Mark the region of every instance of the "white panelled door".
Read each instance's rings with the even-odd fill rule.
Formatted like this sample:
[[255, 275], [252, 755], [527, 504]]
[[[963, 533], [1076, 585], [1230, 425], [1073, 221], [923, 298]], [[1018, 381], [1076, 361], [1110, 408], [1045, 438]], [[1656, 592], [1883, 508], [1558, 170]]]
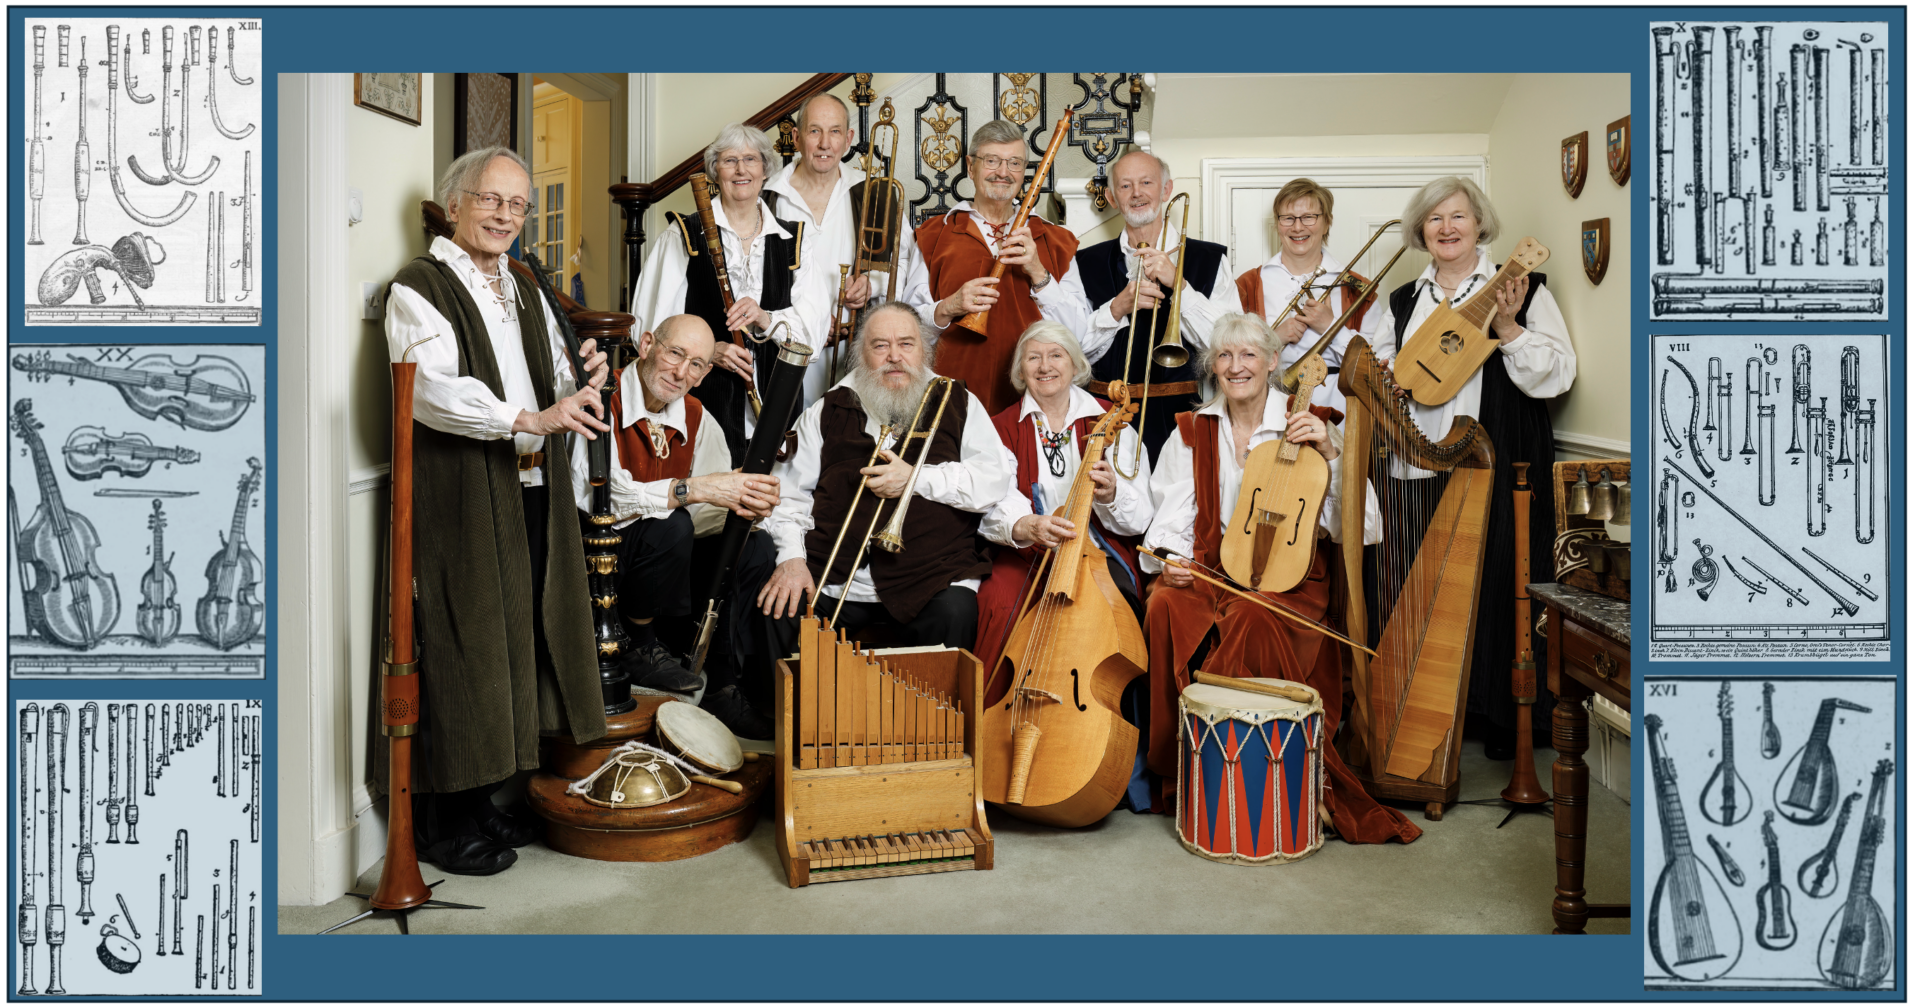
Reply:
[[[1281, 187], [1294, 178], [1310, 177], [1334, 194], [1334, 222], [1327, 244], [1336, 269], [1357, 251], [1378, 226], [1397, 217], [1410, 197], [1432, 178], [1459, 173], [1485, 185], [1486, 161], [1482, 156], [1410, 158], [1258, 158], [1202, 159], [1202, 187], [1208, 238], [1228, 245], [1230, 272], [1236, 276], [1269, 260], [1279, 249], [1272, 217], [1272, 202]], [[1362, 274], [1373, 278], [1401, 245], [1398, 226], [1374, 244], [1357, 268]], [[1411, 252], [1403, 256], [1380, 288], [1383, 293], [1417, 275], [1428, 263], [1425, 255]]]

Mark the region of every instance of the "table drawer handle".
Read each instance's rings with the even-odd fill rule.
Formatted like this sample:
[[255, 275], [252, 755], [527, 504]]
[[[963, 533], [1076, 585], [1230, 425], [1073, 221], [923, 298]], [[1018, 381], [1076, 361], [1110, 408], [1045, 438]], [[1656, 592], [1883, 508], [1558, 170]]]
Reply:
[[1619, 669], [1619, 661], [1610, 654], [1603, 651], [1595, 654], [1593, 658], [1593, 662], [1596, 670], [1601, 677], [1607, 679], [1612, 679]]

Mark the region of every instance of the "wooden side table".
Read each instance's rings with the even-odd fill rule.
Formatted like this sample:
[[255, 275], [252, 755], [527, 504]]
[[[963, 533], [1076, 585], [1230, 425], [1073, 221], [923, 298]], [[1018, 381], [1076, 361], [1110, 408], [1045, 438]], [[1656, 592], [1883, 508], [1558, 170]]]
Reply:
[[1557, 865], [1557, 881], [1552, 908], [1556, 934], [1584, 934], [1588, 918], [1629, 917], [1631, 908], [1625, 904], [1588, 904], [1584, 884], [1590, 772], [1583, 757], [1589, 746], [1589, 715], [1583, 700], [1596, 693], [1630, 712], [1632, 701], [1629, 604], [1612, 597], [1565, 584], [1537, 583], [1528, 585], [1529, 595], [1546, 606], [1548, 688], [1559, 698], [1553, 713], [1553, 745], [1559, 756], [1552, 771]]

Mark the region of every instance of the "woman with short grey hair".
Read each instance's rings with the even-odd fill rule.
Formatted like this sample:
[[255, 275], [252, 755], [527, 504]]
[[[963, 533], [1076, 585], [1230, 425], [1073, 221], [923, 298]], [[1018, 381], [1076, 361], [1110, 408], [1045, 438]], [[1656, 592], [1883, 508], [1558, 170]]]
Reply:
[[1091, 367], [1076, 337], [1064, 324], [1044, 318], [1028, 327], [1016, 344], [1009, 377], [1016, 390], [1025, 392], [1029, 390], [1025, 373], [1026, 358], [1032, 343], [1043, 343], [1060, 347], [1072, 364], [1071, 375], [1068, 382], [1071, 386], [1085, 388], [1091, 376]]
[[[1499, 340], [1498, 348], [1452, 399], [1434, 407], [1409, 402], [1413, 421], [1432, 440], [1444, 438], [1458, 416], [1479, 419], [1495, 454], [1489, 523], [1467, 710], [1484, 725], [1488, 757], [1498, 759], [1513, 756], [1516, 715], [1507, 675], [1514, 657], [1514, 611], [1505, 572], [1514, 568], [1514, 462], [1526, 462], [1536, 474], [1548, 471], [1555, 455], [1548, 401], [1570, 390], [1578, 365], [1567, 325], [1541, 272], [1500, 283], [1494, 290], [1495, 309], [1485, 336]], [[1375, 350], [1388, 364], [1443, 301], [1457, 309], [1496, 281], [1507, 250], [1495, 244], [1501, 228], [1492, 202], [1475, 182], [1466, 177], [1443, 177], [1426, 184], [1409, 202], [1403, 216], [1406, 247], [1427, 252], [1433, 259], [1419, 277], [1389, 294], [1386, 320], [1375, 334]], [[1447, 480], [1396, 461], [1391, 476], [1398, 485], [1382, 496], [1397, 502], [1389, 521], [1412, 530], [1426, 526]], [[1536, 492], [1529, 518], [1534, 528], [1553, 526], [1550, 493]], [[1551, 537], [1536, 532], [1531, 538], [1533, 569], [1551, 569]]]
[[[735, 466], [743, 462], [748, 437], [755, 425], [756, 387], [770, 379], [778, 342], [790, 339], [819, 351], [828, 333], [828, 316], [833, 301], [834, 277], [805, 239], [805, 226], [779, 219], [761, 197], [775, 154], [764, 132], [737, 122], [722, 127], [703, 155], [711, 192], [712, 226], [717, 233], [732, 303], [724, 296], [701, 216], [668, 211], [669, 225], [648, 250], [631, 307], [635, 320], [634, 335], [656, 330], [667, 318], [684, 313], [702, 317], [717, 339], [713, 368], [692, 393], [722, 425]], [[773, 332], [776, 324], [784, 322], [779, 341], [752, 342]]]

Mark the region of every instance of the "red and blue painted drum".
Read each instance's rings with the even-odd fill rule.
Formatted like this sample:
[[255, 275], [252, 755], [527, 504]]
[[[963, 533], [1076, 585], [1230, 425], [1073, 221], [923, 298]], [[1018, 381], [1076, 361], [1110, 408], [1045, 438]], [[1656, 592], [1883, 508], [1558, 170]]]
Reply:
[[1177, 829], [1182, 844], [1192, 853], [1218, 861], [1245, 864], [1286, 862], [1312, 854], [1323, 845], [1320, 815], [1323, 774], [1321, 746], [1325, 721], [1322, 703], [1316, 695], [1309, 704], [1262, 693], [1195, 683], [1184, 690], [1180, 700], [1182, 745], [1178, 780]]

